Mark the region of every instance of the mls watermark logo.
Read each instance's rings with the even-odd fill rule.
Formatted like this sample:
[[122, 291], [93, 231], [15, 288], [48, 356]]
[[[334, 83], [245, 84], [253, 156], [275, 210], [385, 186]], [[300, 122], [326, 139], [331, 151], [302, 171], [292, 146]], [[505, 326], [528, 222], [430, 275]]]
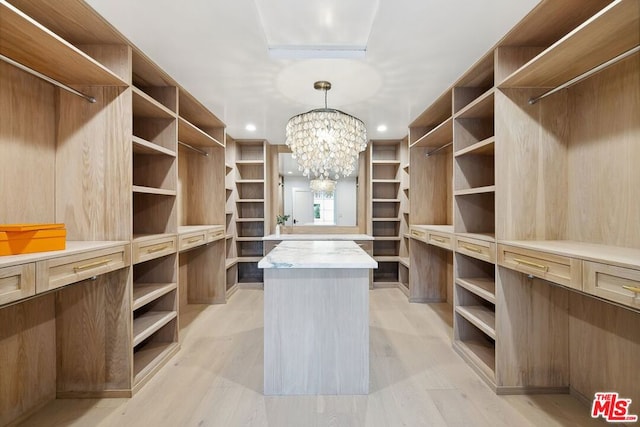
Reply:
[[636, 415], [629, 414], [629, 407], [632, 403], [632, 399], [620, 398], [617, 392], [597, 392], [593, 402], [591, 414], [592, 418], [597, 418], [602, 417], [608, 422], [634, 422], [638, 421], [638, 416]]

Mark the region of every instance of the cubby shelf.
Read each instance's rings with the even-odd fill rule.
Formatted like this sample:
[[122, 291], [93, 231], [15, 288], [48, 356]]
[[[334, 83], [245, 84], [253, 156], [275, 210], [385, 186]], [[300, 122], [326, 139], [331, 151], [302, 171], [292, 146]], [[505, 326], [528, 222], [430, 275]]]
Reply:
[[224, 147], [224, 144], [180, 116], [178, 122], [178, 140], [189, 145], [203, 147]]
[[494, 96], [495, 90], [491, 87], [488, 91], [481, 95], [453, 116], [457, 119], [492, 119], [494, 114]]
[[426, 147], [435, 149], [443, 146], [451, 142], [453, 138], [453, 118], [450, 117], [426, 134], [412, 144], [410, 148], [417, 147]]
[[132, 136], [133, 148], [133, 152], [138, 154], [155, 155], [163, 155], [171, 157], [176, 157], [176, 152], [174, 151], [143, 139], [134, 135]]
[[133, 327], [133, 345], [136, 346], [167, 324], [177, 316], [177, 311], [150, 311], [134, 318]]
[[156, 343], [148, 343], [134, 353], [134, 385], [138, 385], [156, 369], [170, 358], [174, 354], [179, 350], [179, 344], [176, 342], [158, 342]]
[[145, 305], [157, 299], [178, 287], [176, 283], [134, 283], [133, 290], [133, 310], [136, 310]]
[[495, 340], [496, 336], [495, 327], [495, 312], [483, 306], [456, 306], [454, 310], [491, 338]]
[[172, 190], [156, 188], [143, 186], [133, 185], [132, 190], [134, 193], [149, 194], [167, 196], [176, 196], [178, 191]]
[[494, 193], [495, 191], [495, 185], [489, 185], [491, 186], [487, 186], [467, 189], [455, 190], [454, 193], [455, 196], [462, 196], [480, 194], [490, 193]]
[[454, 155], [456, 157], [467, 155], [482, 155], [493, 156], [495, 149], [495, 138], [496, 137], [492, 136], [488, 138], [478, 142], [463, 149], [461, 149], [455, 152]]
[[462, 287], [483, 299], [493, 304], [497, 303], [496, 302], [495, 291], [495, 280], [491, 279], [483, 278], [456, 278], [455, 282], [457, 285]]
[[613, 2], [591, 18], [565, 36], [499, 83], [499, 87], [555, 87], [565, 83], [578, 76], [639, 45], [640, 41], [640, 5], [638, 1], [628, 0], [618, 0]]
[[137, 87], [133, 86], [132, 91], [133, 113], [135, 117], [141, 118], [164, 119], [170, 120], [178, 118], [176, 114], [168, 108]]
[[37, 71], [44, 75], [67, 85], [98, 86], [117, 86], [124, 87], [128, 86], [127, 82], [98, 62], [37, 22], [12, 5], [3, 1], [0, 5], [0, 44], [1, 48], [0, 53], [19, 63]]
[[495, 387], [495, 346], [483, 340], [455, 340], [453, 345], [455, 350], [464, 358], [469, 362], [471, 366], [477, 369], [481, 374], [491, 385]]

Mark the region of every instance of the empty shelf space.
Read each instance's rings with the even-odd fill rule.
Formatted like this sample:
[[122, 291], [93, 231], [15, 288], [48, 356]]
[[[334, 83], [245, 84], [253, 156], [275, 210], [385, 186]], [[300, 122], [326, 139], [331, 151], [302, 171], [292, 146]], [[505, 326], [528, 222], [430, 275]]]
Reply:
[[372, 160], [372, 164], [377, 165], [394, 165], [398, 166], [400, 165], [400, 161], [398, 160]]
[[373, 257], [376, 261], [381, 262], [398, 262], [400, 261], [400, 257], [396, 256], [375, 256]]
[[234, 221], [239, 222], [264, 222], [264, 218], [238, 218]]
[[137, 384], [157, 367], [176, 352], [179, 350], [179, 344], [175, 342], [157, 342], [155, 343], [149, 343], [134, 353], [134, 384]]
[[238, 258], [227, 258], [225, 264], [225, 269], [228, 269], [232, 267], [238, 263]]
[[132, 93], [133, 113], [135, 117], [142, 118], [167, 119], [176, 119], [176, 114], [156, 100], [138, 88], [132, 86]]
[[164, 155], [172, 157], [176, 157], [175, 151], [171, 150], [159, 145], [152, 142], [147, 141], [141, 138], [136, 136], [132, 136], [133, 148], [133, 152], [138, 154], [157, 155]]
[[239, 179], [235, 181], [237, 185], [238, 184], [261, 184], [265, 182], [264, 179]]
[[178, 124], [178, 139], [182, 142], [193, 146], [210, 147], [224, 147], [224, 144], [180, 116]]
[[236, 241], [241, 242], [262, 242], [263, 240], [263, 236], [257, 236], [253, 237], [238, 237], [237, 236]]
[[263, 165], [265, 161], [261, 160], [236, 160], [236, 165]]
[[411, 148], [418, 147], [439, 148], [449, 143], [453, 140], [453, 120], [451, 116], [449, 118], [420, 138], [411, 145]]
[[136, 346], [161, 328], [177, 316], [176, 311], [150, 311], [134, 319], [133, 324], [133, 334], [134, 336], [133, 345]]
[[491, 303], [495, 304], [496, 301], [495, 296], [495, 280], [491, 279], [483, 278], [456, 278], [456, 284], [464, 288], [483, 299]]
[[396, 218], [392, 217], [393, 218], [373, 218], [372, 221], [375, 222], [399, 222], [400, 220], [400, 218]]
[[155, 300], [173, 290], [177, 288], [177, 283], [134, 283], [133, 290], [133, 311]]
[[400, 182], [400, 180], [396, 179], [372, 179], [371, 182], [374, 183], [384, 183], [399, 184]]
[[465, 155], [469, 154], [476, 155], [485, 155], [489, 156], [494, 155], [495, 142], [495, 138], [496, 137], [492, 136], [476, 143], [463, 149], [456, 151], [455, 154], [456, 157]]
[[19, 63], [67, 85], [90, 86], [117, 86], [124, 87], [129, 86], [126, 82], [104, 66], [83, 52], [43, 26], [7, 2], [0, 2], [0, 39], [1, 53]]
[[397, 236], [374, 236], [374, 240], [377, 241], [397, 241], [401, 240], [401, 237]]
[[264, 202], [264, 199], [239, 199], [235, 201], [238, 203], [259, 203]]
[[499, 87], [556, 87], [565, 83], [578, 76], [637, 46], [640, 42], [639, 20], [640, 8], [638, 1], [623, 1], [615, 1], [524, 65], [500, 83]]
[[495, 384], [495, 346], [480, 340], [456, 340], [454, 343], [454, 348], [475, 367], [480, 370], [491, 383]]
[[372, 202], [375, 203], [400, 203], [400, 200], [398, 199], [372, 199]]
[[457, 118], [492, 118], [494, 114], [494, 88], [491, 88], [461, 110], [454, 116]]
[[489, 193], [494, 193], [495, 191], [495, 185], [489, 185], [491, 186], [487, 186], [467, 189], [459, 190], [455, 190], [454, 193], [455, 196], [460, 196], [480, 194]]
[[455, 306], [455, 311], [491, 338], [495, 340], [496, 335], [495, 330], [495, 312], [483, 306]]
[[133, 185], [131, 190], [135, 193], [151, 194], [169, 196], [176, 196], [177, 192], [174, 190], [163, 189], [143, 186]]
[[408, 268], [410, 268], [410, 258], [408, 257], [399, 257], [399, 262], [403, 265]]

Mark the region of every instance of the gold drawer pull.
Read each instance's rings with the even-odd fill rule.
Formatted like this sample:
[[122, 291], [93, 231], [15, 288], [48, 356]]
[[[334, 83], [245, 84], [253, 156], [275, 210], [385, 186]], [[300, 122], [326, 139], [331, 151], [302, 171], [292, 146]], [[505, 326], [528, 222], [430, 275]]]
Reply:
[[105, 265], [112, 261], [112, 259], [107, 259], [99, 261], [98, 261], [74, 267], [74, 272], [78, 272], [84, 270], [96, 267]]
[[474, 246], [462, 244], [461, 246], [466, 249], [473, 252], [477, 253], [481, 253], [482, 251], [481, 249]]
[[640, 287], [629, 286], [623, 285], [623, 289], [625, 289], [637, 294], [640, 293]]
[[417, 232], [419, 231], [411, 230], [411, 234], [418, 237], [423, 237], [423, 233]]
[[446, 239], [439, 237], [431, 236], [432, 240], [442, 243], [445, 243], [446, 241]]
[[204, 239], [201, 237], [195, 237], [197, 238], [192, 238], [187, 241], [188, 244], [195, 243]]
[[147, 250], [147, 253], [153, 253], [161, 251], [166, 249], [170, 247], [170, 245], [169, 244], [165, 244], [165, 245], [154, 247]]
[[546, 272], [549, 270], [549, 267], [545, 265], [540, 264], [525, 260], [517, 258], [514, 258], [514, 261], [520, 264], [523, 264], [532, 267], [542, 270]]

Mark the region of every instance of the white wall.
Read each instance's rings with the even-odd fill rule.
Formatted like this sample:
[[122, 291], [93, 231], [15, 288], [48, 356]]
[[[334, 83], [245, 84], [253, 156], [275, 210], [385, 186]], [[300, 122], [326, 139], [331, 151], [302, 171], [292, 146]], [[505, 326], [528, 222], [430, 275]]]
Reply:
[[[337, 182], [335, 197], [336, 209], [336, 225], [341, 226], [356, 226], [357, 216], [357, 198], [356, 177], [340, 178]], [[292, 193], [293, 188], [309, 189], [309, 181], [307, 177], [284, 176], [284, 214], [292, 215]], [[290, 217], [286, 225], [292, 225], [292, 217]]]

